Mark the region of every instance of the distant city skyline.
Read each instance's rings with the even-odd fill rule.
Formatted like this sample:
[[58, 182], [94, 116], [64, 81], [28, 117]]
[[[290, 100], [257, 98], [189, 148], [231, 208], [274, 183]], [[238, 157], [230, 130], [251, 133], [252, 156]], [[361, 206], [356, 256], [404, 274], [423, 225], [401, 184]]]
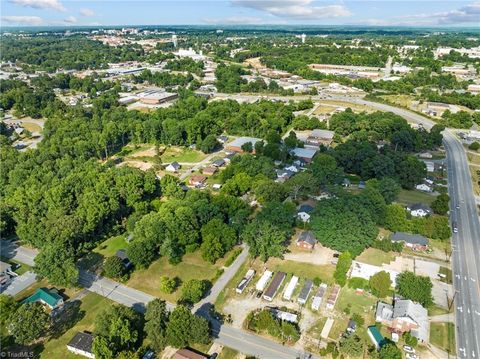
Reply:
[[283, 0], [225, 0], [209, 1], [191, 0], [169, 1], [133, 1], [129, 0], [93, 1], [31, 0], [1, 0], [1, 26], [76, 26], [143, 25], [266, 25], [270, 24], [287, 25], [354, 25], [431, 27], [436, 26], [446, 27], [457, 26], [480, 27], [480, 2], [460, 1], [347, 1]]

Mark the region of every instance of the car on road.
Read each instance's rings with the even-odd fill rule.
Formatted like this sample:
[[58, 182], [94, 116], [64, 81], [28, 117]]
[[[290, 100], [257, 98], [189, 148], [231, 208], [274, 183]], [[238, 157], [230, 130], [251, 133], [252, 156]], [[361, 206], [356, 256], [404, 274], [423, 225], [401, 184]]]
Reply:
[[406, 353], [415, 353], [415, 351], [411, 346], [405, 345], [404, 344], [403, 349]]
[[454, 233], [458, 233], [458, 226], [456, 221], [453, 221], [452, 224], [452, 228]]

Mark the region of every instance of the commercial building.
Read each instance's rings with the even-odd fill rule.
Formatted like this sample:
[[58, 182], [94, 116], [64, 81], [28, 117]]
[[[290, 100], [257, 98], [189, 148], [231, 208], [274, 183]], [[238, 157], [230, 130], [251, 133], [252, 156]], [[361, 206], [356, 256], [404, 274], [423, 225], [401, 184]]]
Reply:
[[156, 105], [164, 103], [178, 98], [178, 94], [174, 93], [167, 92], [162, 89], [147, 89], [143, 91], [136, 94], [139, 99], [141, 103], [151, 105]]
[[92, 359], [96, 358], [92, 351], [93, 339], [94, 339], [92, 334], [84, 332], [78, 332], [70, 341], [67, 345], [67, 349], [71, 352], [75, 354], [83, 356]]
[[359, 277], [368, 280], [374, 275], [379, 272], [383, 271], [387, 272], [390, 276], [391, 282], [392, 282], [392, 286], [396, 287], [396, 278], [399, 273], [395, 271], [381, 267], [356, 261], [353, 261], [350, 272], [350, 278]]
[[285, 279], [286, 277], [286, 273], [282, 272], [277, 272], [274, 277], [272, 281], [266, 290], [263, 296], [264, 299], [268, 301], [272, 301], [276, 294], [279, 288]]
[[334, 131], [325, 130], [319, 129], [314, 129], [307, 138], [305, 142], [306, 144], [316, 146], [322, 145], [326, 146], [330, 146], [330, 145], [333, 141], [334, 133], [335, 135]]
[[324, 295], [325, 295], [327, 288], [327, 284], [323, 283], [322, 283], [316, 293], [312, 301], [311, 308], [314, 310], [318, 310], [320, 307], [322, 303]]
[[299, 279], [297, 276], [292, 276], [292, 277], [286, 288], [284, 292], [283, 297], [286, 300], [291, 300], [291, 298], [296, 287], [298, 283]]
[[256, 284], [256, 290], [259, 291], [263, 291], [265, 288], [268, 282], [272, 276], [273, 274], [273, 272], [266, 270], [262, 275], [259, 280]]
[[243, 293], [243, 292], [253, 278], [255, 274], [255, 270], [251, 269], [249, 269], [246, 274], [239, 283], [236, 288], [236, 292], [239, 294]]
[[329, 74], [339, 76], [344, 76], [352, 78], [360, 78], [377, 79], [383, 77], [384, 72], [383, 68], [376, 67], [360, 66], [337, 65], [325, 64], [312, 64], [308, 66], [313, 70], [326, 74]]
[[313, 287], [313, 283], [311, 280], [307, 279], [304, 284], [297, 300], [300, 304], [305, 304], [307, 301], [311, 291]]
[[306, 163], [310, 163], [313, 159], [317, 151], [317, 149], [307, 148], [302, 148], [296, 147], [290, 151], [291, 154], [298, 158]]
[[242, 148], [246, 143], [251, 143], [252, 147], [252, 153], [255, 153], [255, 144], [260, 141], [262, 140], [258, 138], [248, 137], [239, 137], [233, 141], [228, 144], [227, 143], [226, 149], [233, 152], [242, 153], [244, 152]]
[[391, 331], [401, 335], [406, 332], [410, 332], [412, 336], [423, 342], [427, 342], [429, 337], [429, 322], [427, 309], [421, 305], [410, 300], [406, 300], [396, 299], [392, 305], [382, 302], [378, 302], [375, 317], [376, 321], [390, 328]]

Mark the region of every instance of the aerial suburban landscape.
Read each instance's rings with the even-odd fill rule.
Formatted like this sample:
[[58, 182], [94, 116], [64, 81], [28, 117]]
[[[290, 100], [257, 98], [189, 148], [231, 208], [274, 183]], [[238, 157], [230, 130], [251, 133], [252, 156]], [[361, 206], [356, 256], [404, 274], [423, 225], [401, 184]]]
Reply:
[[0, 358], [248, 359], [369, 358], [379, 359], [480, 358], [480, 3], [459, 1], [432, 2], [279, 0], [157, 1], [109, 1], [1, 0], [0, 80]]

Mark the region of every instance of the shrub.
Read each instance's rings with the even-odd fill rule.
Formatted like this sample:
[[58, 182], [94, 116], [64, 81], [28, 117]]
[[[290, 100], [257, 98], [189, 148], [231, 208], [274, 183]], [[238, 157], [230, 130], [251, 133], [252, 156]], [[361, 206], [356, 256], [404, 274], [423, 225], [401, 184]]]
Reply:
[[476, 151], [478, 151], [480, 148], [480, 143], [476, 141], [472, 143], [471, 143], [468, 148], [471, 150]]

